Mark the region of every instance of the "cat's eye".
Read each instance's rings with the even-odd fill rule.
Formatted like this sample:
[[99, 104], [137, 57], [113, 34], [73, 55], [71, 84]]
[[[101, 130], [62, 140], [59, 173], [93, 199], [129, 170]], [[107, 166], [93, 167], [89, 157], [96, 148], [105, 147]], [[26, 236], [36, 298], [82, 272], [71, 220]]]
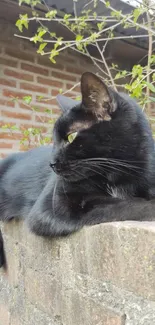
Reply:
[[77, 132], [75, 132], [68, 135], [68, 142], [71, 143], [73, 142], [77, 135]]

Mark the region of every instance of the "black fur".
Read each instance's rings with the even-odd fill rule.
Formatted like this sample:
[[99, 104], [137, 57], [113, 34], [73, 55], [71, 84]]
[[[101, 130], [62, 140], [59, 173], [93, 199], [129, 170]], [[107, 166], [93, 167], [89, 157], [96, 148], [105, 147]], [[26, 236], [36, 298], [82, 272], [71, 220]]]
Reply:
[[0, 267], [4, 266], [6, 263], [4, 249], [3, 240], [2, 235], [0, 230]]
[[[154, 143], [148, 122], [143, 112], [136, 102], [125, 94], [117, 93], [107, 87], [101, 80], [91, 73], [85, 73], [82, 77], [81, 81], [82, 103], [70, 103], [68, 98], [68, 111], [66, 107], [66, 98], [60, 97], [59, 102], [62, 108], [64, 103], [64, 112], [55, 125], [53, 134], [54, 146], [47, 146], [34, 149], [24, 153], [14, 154], [2, 161], [0, 165], [0, 220], [6, 221], [14, 217], [24, 218], [29, 228], [38, 235], [47, 236], [67, 235], [87, 225], [92, 225], [104, 222], [131, 220], [155, 220], [155, 177], [154, 168], [155, 164]], [[67, 141], [68, 133], [78, 132], [72, 144]], [[3, 259], [3, 247], [1, 239], [0, 243], [1, 255], [1, 266]]]

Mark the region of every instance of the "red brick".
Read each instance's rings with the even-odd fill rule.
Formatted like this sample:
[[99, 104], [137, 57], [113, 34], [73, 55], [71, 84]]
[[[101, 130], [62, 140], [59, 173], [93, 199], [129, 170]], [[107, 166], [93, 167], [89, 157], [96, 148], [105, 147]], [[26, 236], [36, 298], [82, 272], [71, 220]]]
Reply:
[[66, 53], [66, 54], [62, 59], [66, 62], [67, 62], [71, 63], [76, 64], [77, 59], [75, 58], [77, 57], [69, 56], [68, 53]]
[[52, 108], [52, 114], [55, 114], [60, 115], [61, 114], [61, 110], [58, 106], [58, 108]]
[[42, 131], [40, 132], [44, 132], [43, 133], [47, 132], [47, 127], [41, 126], [36, 125], [38, 124], [21, 124], [20, 127], [21, 131], [22, 129], [23, 131], [28, 129], [29, 128], [38, 128]]
[[76, 82], [76, 77], [71, 75], [60, 72], [53, 71], [52, 74], [53, 77], [60, 79], [63, 81], [72, 81]]
[[5, 78], [0, 78], [0, 85], [2, 85], [10, 87], [14, 87], [15, 89], [16, 85], [16, 81], [12, 80], [4, 79]]
[[4, 58], [0, 57], [0, 64], [7, 65], [5, 66], [17, 67], [18, 62], [14, 60]]
[[59, 93], [59, 91], [54, 89], [53, 88], [51, 92], [52, 96], [56, 97]]
[[12, 144], [4, 142], [0, 142], [0, 148], [4, 148], [8, 149], [12, 148]]
[[49, 58], [41, 57], [43, 56], [38, 56], [38, 63], [43, 66], [46, 66], [53, 69], [63, 70], [64, 68], [64, 64], [60, 58], [57, 58], [56, 63], [57, 64], [53, 64], [50, 60]]
[[8, 123], [7, 123], [7, 119], [4, 120], [6, 121], [0, 121], [0, 127], [3, 127], [5, 124], [9, 124], [10, 127], [15, 125], [15, 123], [9, 121]]
[[[50, 113], [47, 113], [46, 111], [47, 109], [51, 111], [51, 114], [57, 114], [61, 113], [60, 112], [59, 106], [58, 108], [53, 108], [52, 106], [50, 107], [45, 107], [47, 106], [44, 107], [38, 104], [33, 104], [32, 107], [23, 103], [19, 103], [19, 107], [25, 109], [33, 111], [35, 115], [36, 114], [39, 114], [39, 112], [44, 112], [44, 113], [48, 115], [46, 116], [50, 116]], [[33, 110], [34, 107], [34, 111]], [[36, 112], [35, 110], [36, 108]]]
[[[73, 88], [72, 91], [75, 92], [81, 93], [81, 91], [80, 86], [77, 86]], [[71, 84], [67, 83], [66, 86], [67, 90], [70, 90], [73, 86], [73, 84]]]
[[64, 95], [66, 96], [76, 100], [76, 98], [78, 94], [74, 93], [76, 92], [69, 91], [71, 92], [68, 92]]
[[[48, 107], [44, 107], [38, 104], [33, 105], [35, 104], [33, 104], [31, 109], [31, 107], [26, 108], [29, 109], [33, 110], [34, 107], [34, 112], [37, 114], [39, 114], [39, 112], [45, 112], [46, 114], [46, 109], [53, 111], [50, 106], [50, 108]], [[20, 107], [22, 107], [21, 104]], [[35, 110], [36, 108], [36, 112]]]
[[58, 88], [62, 88], [63, 86], [63, 82], [57, 81], [57, 80], [42, 78], [43, 77], [38, 77], [37, 80], [38, 82], [44, 85], [46, 85]]
[[36, 147], [35, 145], [27, 144], [28, 145], [24, 144], [26, 145], [22, 144], [21, 144], [19, 148], [21, 152], [22, 151], [28, 151], [26, 150], [32, 149]]
[[34, 55], [30, 54], [32, 53], [27, 53], [18, 49], [10, 48], [5, 48], [5, 53], [10, 56], [13, 57], [17, 58], [21, 60], [34, 62]]
[[18, 113], [14, 112], [4, 111], [2, 110], [1, 112], [2, 116], [10, 118], [21, 119], [27, 120], [31, 120], [31, 115], [23, 113]]
[[21, 135], [23, 134], [17, 133], [5, 132], [1, 132], [0, 135], [0, 139], [4, 139], [3, 140], [7, 139], [12, 140], [21, 140], [23, 136]]
[[41, 123], [47, 123], [51, 120], [53, 120], [52, 116], [48, 115], [50, 116], [44, 116], [36, 115], [35, 117], [35, 121]]
[[80, 68], [73, 66], [67, 66], [66, 69], [67, 72], [76, 74], [81, 76], [82, 73], [84, 73], [84, 71], [88, 70], [83, 68], [78, 67]]
[[[6, 89], [4, 89], [3, 92], [3, 96], [8, 97], [14, 98], [18, 98], [22, 99], [24, 96], [28, 96], [28, 94], [23, 92], [14, 91]], [[30, 93], [29, 95], [31, 95]]]
[[18, 107], [24, 109], [32, 111], [31, 104], [29, 105], [25, 103], [22, 103], [18, 101]]
[[24, 70], [37, 74], [39, 74], [47, 76], [49, 75], [49, 73], [47, 69], [42, 67], [39, 67], [25, 63], [21, 63], [21, 68]]
[[[57, 103], [54, 97], [53, 99], [51, 98], [47, 98], [45, 97], [40, 99], [39, 96], [37, 96], [36, 101], [36, 102], [41, 103], [48, 105], [57, 105]], [[57, 95], [59, 93], [57, 90]]]
[[39, 112], [45, 112], [47, 115], [46, 110], [48, 110], [46, 109], [51, 110], [51, 112], [53, 112], [53, 108], [51, 107], [44, 107], [38, 104], [34, 104], [30, 105], [32, 104], [29, 105], [24, 103], [18, 103], [18, 106], [23, 109], [29, 110], [30, 111], [35, 113], [33, 114], [39, 114]]
[[4, 72], [5, 75], [18, 79], [29, 81], [33, 81], [33, 76], [31, 74], [21, 73], [23, 72], [18, 72], [14, 70], [9, 69], [5, 69]]
[[0, 105], [4, 106], [8, 106], [13, 107], [15, 106], [15, 103], [11, 100], [0, 99]]
[[46, 94], [48, 93], [48, 88], [43, 87], [27, 83], [23, 83], [25, 82], [21, 83], [20, 84], [20, 88], [26, 90], [34, 92], [38, 92]]

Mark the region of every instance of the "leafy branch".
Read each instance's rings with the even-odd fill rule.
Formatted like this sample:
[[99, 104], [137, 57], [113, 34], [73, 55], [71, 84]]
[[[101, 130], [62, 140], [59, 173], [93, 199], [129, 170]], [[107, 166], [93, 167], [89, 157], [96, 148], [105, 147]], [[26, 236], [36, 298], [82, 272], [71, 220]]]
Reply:
[[[151, 4], [151, 0], [143, 0], [141, 3], [137, 0], [137, 7], [133, 8], [131, 6], [131, 11], [127, 15], [111, 5], [110, 1], [102, 0], [90, 0], [84, 6], [79, 16], [76, 9], [77, 2], [73, 0], [73, 10], [74, 14], [61, 14], [54, 9], [48, 7], [45, 0], [19, 0], [19, 5], [26, 4], [32, 7], [32, 14], [29, 18], [28, 14], [20, 15], [16, 23], [17, 27], [21, 33], [14, 36], [28, 40], [33, 43], [38, 44], [38, 48], [37, 52], [41, 55], [48, 56], [50, 61], [55, 64], [56, 60], [60, 53], [68, 49], [86, 56], [93, 64], [98, 74], [111, 86], [116, 90], [121, 87], [127, 91], [133, 97], [135, 97], [146, 111], [151, 122], [151, 102], [155, 102], [154, 96], [155, 92], [155, 71], [154, 67], [155, 63], [155, 55], [153, 49], [155, 30], [155, 16]], [[108, 45], [115, 41], [140, 40], [141, 38], [146, 40], [146, 45], [148, 42], [147, 62], [145, 65], [139, 62], [128, 70], [123, 69], [106, 56], [106, 52]], [[60, 24], [69, 31], [71, 36], [69, 40], [59, 36], [53, 31], [51, 21]], [[21, 34], [26, 29], [28, 29], [32, 21], [40, 25], [36, 33], [29, 37]], [[134, 34], [130, 35], [122, 35], [117, 33], [117, 28], [125, 29], [132, 28]], [[36, 7], [42, 3], [45, 5], [47, 11], [40, 16]], [[97, 8], [99, 5], [103, 7], [102, 13], [106, 8], [107, 15], [98, 14]], [[94, 54], [90, 51], [91, 48], [95, 49]], [[134, 31], [142, 31], [136, 34]]]

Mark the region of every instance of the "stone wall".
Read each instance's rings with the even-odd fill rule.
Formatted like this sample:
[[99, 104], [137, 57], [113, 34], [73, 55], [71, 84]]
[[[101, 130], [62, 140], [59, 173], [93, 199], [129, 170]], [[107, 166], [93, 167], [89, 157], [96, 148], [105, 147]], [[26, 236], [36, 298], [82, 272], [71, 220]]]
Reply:
[[155, 325], [155, 223], [120, 223], [101, 225], [85, 228], [81, 231], [67, 238], [49, 239], [38, 237], [30, 233], [22, 222], [11, 222], [1, 226], [4, 238], [8, 267], [7, 271], [0, 270], [0, 325], [125, 325]]

